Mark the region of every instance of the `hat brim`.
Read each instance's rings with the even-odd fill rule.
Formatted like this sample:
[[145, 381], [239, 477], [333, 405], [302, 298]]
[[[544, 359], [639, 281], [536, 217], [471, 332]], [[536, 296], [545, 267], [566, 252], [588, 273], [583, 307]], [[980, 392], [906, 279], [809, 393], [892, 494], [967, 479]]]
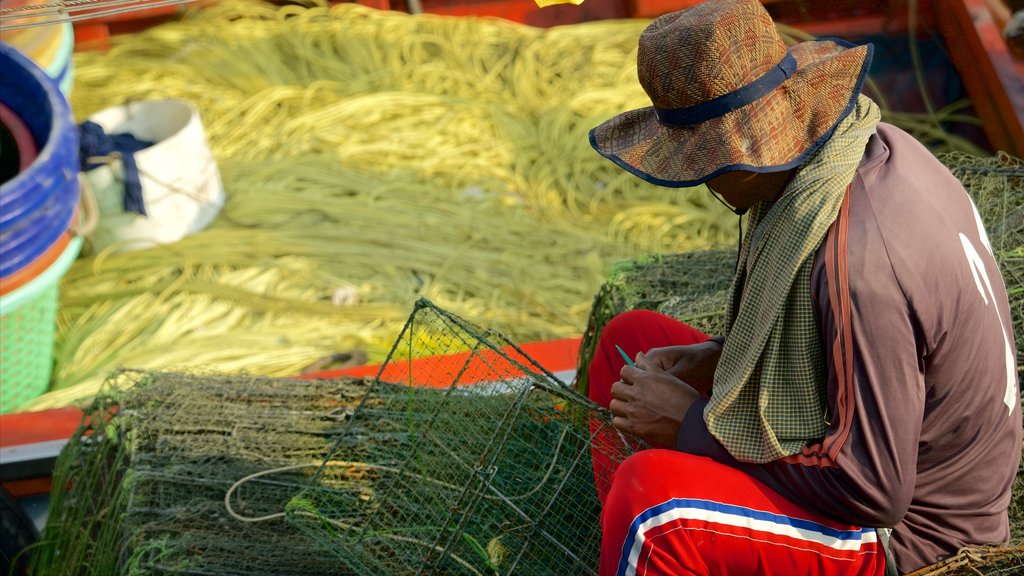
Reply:
[[664, 125], [659, 120], [654, 108], [648, 107], [623, 113], [590, 130], [590, 144], [601, 154], [640, 178], [657, 185], [669, 187], [693, 187], [728, 171], [777, 172], [797, 166], [817, 150], [831, 135], [839, 121], [852, 111], [868, 71], [873, 53], [872, 45], [855, 46], [841, 40], [830, 39], [804, 42], [789, 48], [797, 63], [796, 72], [775, 90], [749, 105], [697, 125], [681, 127]]

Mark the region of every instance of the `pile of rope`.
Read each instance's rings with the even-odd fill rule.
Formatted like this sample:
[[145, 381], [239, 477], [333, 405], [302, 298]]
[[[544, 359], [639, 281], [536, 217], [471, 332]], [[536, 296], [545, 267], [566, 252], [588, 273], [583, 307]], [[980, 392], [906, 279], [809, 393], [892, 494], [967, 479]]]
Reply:
[[[109, 372], [120, 366], [154, 369], [195, 368], [291, 376], [340, 353], [361, 352], [372, 362], [381, 362], [415, 299], [422, 296], [523, 341], [577, 336], [584, 331], [590, 302], [614, 263], [648, 254], [675, 253], [731, 245], [735, 239], [735, 219], [702, 190], [671, 190], [647, 185], [603, 159], [588, 147], [587, 130], [616, 113], [650, 104], [635, 76], [636, 40], [648, 21], [598, 21], [543, 30], [500, 20], [375, 11], [355, 4], [284, 6], [241, 0], [224, 0], [143, 33], [116, 37], [109, 53], [77, 52], [72, 106], [79, 119], [124, 101], [175, 97], [196, 103], [224, 181], [228, 203], [212, 228], [170, 246], [122, 254], [103, 253], [79, 260], [63, 281], [53, 391], [25, 408], [60, 406], [94, 395]], [[931, 119], [885, 112], [915, 133], [925, 126], [930, 142], [945, 149], [971, 149], [964, 140], [943, 136]], [[782, 36], [791, 45], [805, 36], [780, 25]], [[884, 95], [872, 86], [869, 91], [884, 105]]]
[[586, 134], [591, 127], [622, 110], [646, 104], [635, 74], [636, 41], [645, 21], [604, 21], [544, 30], [499, 20], [381, 12], [351, 4], [306, 8], [227, 0], [141, 34], [117, 37], [109, 53], [77, 53], [73, 108], [79, 119], [124, 101], [169, 97], [195, 101], [226, 186], [227, 204], [212, 228], [172, 245], [122, 254], [103, 253], [80, 259], [64, 278], [60, 311], [54, 391], [25, 408], [61, 406], [95, 394], [106, 375], [118, 366], [149, 369], [194, 368], [288, 376], [336, 353], [363, 350], [371, 363], [382, 361], [414, 302], [421, 295], [522, 341], [570, 337], [582, 333], [589, 304], [612, 263], [642, 254], [705, 248], [731, 242], [736, 235], [730, 214], [702, 190], [670, 190], [647, 185], [591, 151]]

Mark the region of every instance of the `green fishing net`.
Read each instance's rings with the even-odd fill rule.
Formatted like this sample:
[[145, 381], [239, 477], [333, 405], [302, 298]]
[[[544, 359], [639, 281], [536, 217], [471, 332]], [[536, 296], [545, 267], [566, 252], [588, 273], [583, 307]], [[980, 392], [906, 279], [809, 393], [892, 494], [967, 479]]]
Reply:
[[117, 390], [130, 378], [135, 386], [99, 396], [87, 412], [82, 427], [59, 457], [49, 522], [34, 556], [36, 574], [186, 574], [190, 575], [325, 574], [584, 574], [596, 572], [600, 540], [599, 507], [591, 462], [592, 438], [601, 434], [600, 450], [617, 463], [641, 445], [612, 429], [608, 414], [524, 354], [503, 336], [479, 328], [421, 299], [377, 377], [368, 389], [361, 380], [315, 381], [187, 374], [120, 372], [110, 385]]
[[[252, 523], [236, 521], [228, 513], [223, 499], [234, 482], [248, 475], [283, 466], [296, 468], [246, 483], [237, 493], [236, 512], [265, 516], [283, 510], [289, 499], [305, 487], [331, 446], [331, 441], [368, 387], [363, 380], [309, 381], [257, 377], [124, 371], [111, 376], [108, 390], [86, 408], [81, 426], [62, 451], [54, 471], [49, 514], [40, 542], [30, 551], [34, 575], [80, 575], [105, 576], [165, 574], [297, 576], [338, 573], [338, 562], [324, 555], [321, 546], [288, 527], [283, 519]], [[117, 391], [131, 382], [136, 384], [126, 391]]]

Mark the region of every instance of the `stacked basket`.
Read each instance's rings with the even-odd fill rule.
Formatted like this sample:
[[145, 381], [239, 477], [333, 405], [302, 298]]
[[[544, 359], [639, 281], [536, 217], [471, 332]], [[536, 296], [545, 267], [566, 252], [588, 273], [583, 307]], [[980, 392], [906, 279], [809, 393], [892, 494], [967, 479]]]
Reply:
[[79, 201], [78, 172], [78, 139], [68, 103], [55, 81], [27, 57], [6, 44], [0, 44], [0, 67], [5, 78], [0, 84], [0, 134], [7, 144], [0, 153], [5, 172], [0, 180], [0, 412], [9, 412], [47, 390], [52, 369], [56, 310], [60, 280], [79, 252], [82, 240], [72, 232], [77, 222]]

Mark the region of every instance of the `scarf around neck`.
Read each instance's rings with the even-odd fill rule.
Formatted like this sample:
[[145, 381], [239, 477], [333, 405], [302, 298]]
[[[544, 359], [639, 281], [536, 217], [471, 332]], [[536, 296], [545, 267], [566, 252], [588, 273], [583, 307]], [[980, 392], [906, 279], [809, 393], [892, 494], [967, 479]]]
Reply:
[[713, 396], [703, 412], [709, 431], [739, 461], [764, 463], [798, 453], [807, 443], [823, 438], [826, 429], [827, 375], [823, 345], [819, 338], [811, 301], [810, 280], [815, 252], [836, 219], [847, 189], [880, 118], [879, 109], [868, 97], [861, 95], [852, 111], [837, 126], [830, 138], [799, 169], [775, 204], [765, 201], [752, 207], [749, 217], [751, 232], [743, 244], [727, 310], [726, 342], [714, 377]]

